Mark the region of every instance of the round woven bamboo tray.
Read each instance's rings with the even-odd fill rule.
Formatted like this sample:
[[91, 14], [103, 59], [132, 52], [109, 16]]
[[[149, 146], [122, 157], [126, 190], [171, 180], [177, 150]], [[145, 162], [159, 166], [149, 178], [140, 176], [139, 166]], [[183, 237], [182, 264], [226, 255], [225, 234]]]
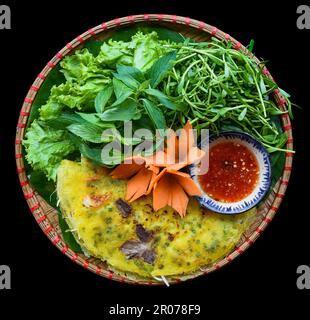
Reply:
[[[149, 279], [141, 279], [126, 275], [120, 275], [113, 271], [101, 260], [94, 258], [88, 258], [84, 255], [73, 252], [64, 242], [58, 222], [57, 211], [53, 208], [33, 189], [28, 180], [24, 165], [24, 157], [21, 144], [25, 133], [25, 128], [34, 99], [42, 84], [51, 70], [67, 55], [82, 47], [85, 42], [91, 38], [101, 40], [109, 38], [121, 28], [125, 28], [132, 24], [164, 27], [180, 33], [197, 41], [204, 41], [214, 37], [231, 41], [235, 49], [244, 51], [251, 55], [242, 44], [229, 35], [206, 23], [189, 18], [174, 15], [158, 14], [144, 14], [124, 17], [105, 22], [93, 28], [78, 36], [57, 53], [47, 64], [39, 74], [30, 88], [22, 106], [17, 126], [15, 146], [15, 153], [18, 173], [23, 193], [31, 211], [34, 217], [44, 233], [59, 250], [73, 261], [98, 275], [121, 282], [144, 285], [159, 285], [164, 283]], [[273, 218], [279, 207], [285, 194], [291, 173], [293, 153], [287, 151], [284, 170], [281, 178], [277, 183], [267, 199], [259, 206], [255, 220], [247, 231], [242, 237], [233, 252], [214, 264], [191, 274], [169, 281], [171, 283], [176, 283], [207, 274], [229, 263], [241, 254], [258, 238]], [[286, 113], [281, 116], [283, 129], [288, 135], [286, 150], [293, 150], [293, 141], [292, 130], [289, 117]], [[286, 110], [286, 101], [277, 88], [273, 93], [274, 99], [282, 110]], [[262, 71], [271, 78], [270, 72], [266, 68]], [[252, 57], [258, 62], [258, 58]]]

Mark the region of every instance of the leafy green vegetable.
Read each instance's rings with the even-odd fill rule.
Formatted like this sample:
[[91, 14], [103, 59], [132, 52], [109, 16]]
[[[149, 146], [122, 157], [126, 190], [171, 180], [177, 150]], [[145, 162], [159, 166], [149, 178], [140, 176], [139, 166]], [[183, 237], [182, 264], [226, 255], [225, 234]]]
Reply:
[[79, 123], [83, 124], [87, 122], [86, 120], [81, 117], [81, 113], [62, 112], [62, 114], [55, 118], [50, 119], [45, 121], [44, 122], [45, 125], [54, 129], [63, 130], [65, 130], [68, 126], [72, 124]]
[[247, 112], [247, 108], [244, 108], [242, 112], [239, 114], [238, 119], [240, 121], [242, 121], [246, 115]]
[[102, 137], [102, 128], [94, 125], [90, 123], [86, 124], [74, 124], [70, 125], [67, 129], [72, 133], [86, 141], [94, 143], [101, 143], [103, 142]]
[[106, 75], [105, 69], [100, 69], [98, 65], [94, 56], [86, 49], [77, 50], [74, 55], [66, 56], [65, 59], [60, 62], [62, 69], [61, 71], [64, 75], [67, 81], [72, 82], [76, 82], [80, 83], [85, 81], [90, 78], [97, 77], [101, 74], [104, 78]]
[[100, 51], [97, 57], [97, 61], [103, 66], [113, 68], [118, 64], [134, 67], [142, 71], [145, 71], [151, 67], [153, 63], [168, 51], [164, 45], [168, 42], [165, 40], [175, 40], [180, 41], [184, 38], [177, 33], [159, 28], [160, 36], [155, 32], [147, 28], [143, 28], [149, 32], [140, 32], [137, 28], [133, 28], [130, 30], [119, 31], [113, 38], [102, 44]]
[[145, 34], [150, 34], [148, 33], [156, 32], [159, 40], [166, 40], [177, 43], [185, 41], [184, 40], [184, 36], [179, 33], [166, 28], [152, 25], [151, 27], [147, 25], [132, 25], [134, 26], [129, 26], [125, 28], [120, 29], [112, 35], [112, 39], [116, 41], [127, 41], [125, 42], [131, 41], [131, 39], [137, 32], [141, 32]]
[[38, 92], [32, 105], [30, 114], [28, 119], [27, 126], [27, 127], [36, 119], [40, 116], [40, 108], [45, 104], [46, 104], [49, 98], [51, 88], [56, 85], [56, 86], [60, 84], [65, 80], [63, 75], [60, 71], [60, 65], [57, 65], [56, 67], [52, 69], [48, 75], [48, 76], [42, 84], [39, 91]]
[[128, 75], [124, 75], [116, 73], [113, 74], [114, 78], [114, 79], [118, 79], [120, 81], [129, 88], [133, 90], [137, 89], [139, 87], [140, 83], [132, 77]]
[[97, 95], [95, 99], [95, 108], [97, 112], [97, 113], [101, 113], [104, 111], [105, 107], [110, 99], [113, 93], [113, 86], [109, 85], [101, 90]]
[[101, 47], [98, 55], [96, 59], [103, 67], [115, 68], [116, 64], [132, 65], [133, 61], [133, 53], [131, 49], [129, 47], [130, 42], [116, 41], [115, 41], [111, 39], [107, 42], [104, 42]]
[[107, 110], [103, 113], [99, 115], [100, 119], [103, 121], [126, 121], [134, 119], [139, 116], [138, 115], [135, 101], [128, 99], [117, 105], [116, 106], [111, 108]]
[[[201, 42], [197, 43], [188, 41], [181, 44], [166, 45], [172, 50], [178, 50], [177, 58], [172, 68], [159, 85], [158, 89], [168, 96], [177, 104], [185, 103], [188, 107], [179, 111], [175, 117], [169, 117], [166, 125], [178, 128], [183, 126], [188, 118], [193, 123], [198, 131], [207, 128], [216, 133], [228, 126], [233, 126], [252, 135], [264, 145], [270, 153], [277, 151], [285, 151], [284, 146], [287, 139], [286, 134], [281, 132], [281, 128], [275, 123], [274, 116], [285, 113], [277, 105], [270, 95], [277, 85], [261, 72], [265, 64], [258, 65], [255, 60], [248, 56], [244, 52], [233, 49], [229, 41], [214, 39], [209, 42]], [[291, 114], [291, 104], [286, 96], [289, 112]]]
[[166, 123], [165, 118], [161, 110], [157, 107], [150, 101], [146, 99], [143, 99], [144, 106], [149, 116], [153, 122], [156, 129], [165, 129], [166, 127]]
[[[99, 115], [96, 113], [85, 113], [77, 112], [75, 113], [83, 119], [77, 122], [82, 123], [88, 124], [86, 123], [88, 123], [100, 126], [102, 126], [102, 124], [100, 120]], [[84, 120], [86, 121], [83, 121]]]
[[153, 88], [156, 88], [158, 85], [166, 75], [168, 71], [172, 69], [173, 65], [172, 63], [176, 60], [177, 51], [175, 50], [168, 53], [164, 56], [157, 60], [153, 65], [148, 71], [148, 75], [150, 79], [150, 83]]
[[69, 247], [72, 250], [77, 253], [83, 253], [83, 251], [80, 246], [75, 239], [72, 233], [60, 210], [59, 209], [57, 210], [58, 216], [59, 226], [62, 232], [63, 237], [65, 242]]
[[61, 116], [63, 108], [63, 105], [53, 101], [49, 101], [49, 102], [42, 106], [40, 110], [40, 118], [43, 120], [47, 120], [59, 117], [60, 116]]
[[30, 168], [27, 172], [32, 187], [39, 192], [42, 197], [53, 207], [56, 208], [57, 206], [57, 196], [55, 182], [51, 180], [47, 180], [47, 178], [44, 172], [39, 170], [33, 170]]
[[286, 157], [284, 152], [276, 151], [271, 155], [272, 173], [272, 184], [271, 182], [272, 187], [276, 184], [281, 177], [283, 173], [283, 170], [285, 165]]
[[[111, 141], [116, 141], [124, 146], [139, 143], [137, 139], [127, 138], [117, 131], [123, 127], [123, 121], [132, 120], [134, 129], [140, 128], [163, 129], [167, 127], [178, 129], [189, 119], [198, 131], [208, 127], [213, 133], [229, 128], [250, 133], [264, 144], [271, 153], [283, 149], [287, 138], [277, 120], [279, 115], [283, 113], [269, 96], [276, 85], [261, 72], [263, 65], [258, 65], [241, 51], [237, 51], [232, 48], [231, 43], [214, 39], [210, 42], [195, 43], [173, 32], [158, 28], [159, 33], [153, 32], [149, 29], [142, 27], [146, 33], [129, 30], [118, 33], [111, 39], [105, 42], [95, 41], [61, 61], [62, 84], [58, 79], [53, 87], [49, 84], [44, 91], [38, 93], [38, 99], [41, 103], [40, 120], [43, 130], [61, 132], [63, 140], [75, 150], [79, 148], [82, 154], [103, 164], [98, 146], [103, 147]], [[283, 93], [290, 107], [289, 96]], [[167, 41], [176, 38], [175, 42]], [[49, 87], [50, 95], [46, 95]], [[252, 51], [253, 42], [249, 47]], [[35, 101], [37, 110], [39, 104]], [[92, 143], [98, 147], [93, 148]], [[64, 153], [63, 158], [68, 156]]]
[[145, 93], [149, 95], [157, 98], [161, 104], [162, 104], [169, 109], [173, 110], [177, 110], [177, 105], [172, 102], [167, 96], [160, 91], [152, 88], [148, 88], [150, 89], [145, 89]]
[[[94, 104], [94, 99], [99, 91], [101, 91], [105, 86], [111, 82], [112, 73], [111, 70], [102, 68], [96, 58], [86, 49], [77, 50], [74, 55], [65, 57], [63, 61], [60, 64], [62, 68], [61, 71], [67, 81], [59, 84], [56, 80], [50, 89], [50, 93], [48, 99], [45, 104], [41, 103], [40, 116], [42, 120], [52, 119], [58, 117], [65, 108], [84, 110], [89, 110]], [[42, 95], [40, 91], [38, 95]]]
[[141, 83], [145, 81], [146, 80], [144, 74], [142, 71], [135, 67], [127, 66], [118, 64], [117, 66], [116, 64], [117, 74], [120, 76], [126, 76], [131, 78], [135, 80], [139, 83]]
[[34, 170], [38, 170], [44, 172], [48, 179], [55, 181], [56, 179], [56, 171], [62, 159], [66, 158], [70, 154], [74, 152], [76, 148], [68, 138], [67, 132], [62, 130], [57, 130], [47, 127], [35, 120], [27, 130], [23, 144], [27, 152], [26, 157], [27, 161], [31, 164]]
[[[53, 143], [51, 148], [41, 156], [38, 150], [42, 150], [40, 139], [36, 139], [36, 145], [25, 140], [25, 145], [28, 158], [33, 167], [41, 170], [47, 174], [50, 179], [56, 179], [56, 170], [61, 160], [79, 148], [79, 143], [83, 143], [82, 151], [93, 158], [98, 152], [86, 152], [94, 149], [86, 144], [97, 144], [101, 147], [113, 140], [118, 141], [123, 145], [130, 145], [138, 143], [137, 139], [127, 139], [115, 131], [116, 127], [120, 127], [123, 121], [131, 120], [138, 121], [142, 116], [147, 118], [143, 122], [147, 124], [149, 119], [154, 127], [165, 128], [165, 119], [162, 107], [173, 111], [177, 110], [177, 105], [166, 95], [151, 87], [150, 82], [158, 83], [171, 68], [169, 63], [176, 57], [176, 53], [168, 53], [169, 49], [165, 46], [168, 42], [160, 40], [155, 32], [145, 34], [137, 32], [128, 42], [110, 40], [102, 44], [97, 56], [91, 53], [89, 49], [98, 50], [98, 42], [95, 49], [92, 44], [82, 50], [78, 50], [72, 55], [65, 58], [61, 63], [62, 83], [54, 81], [54, 86], [49, 85], [50, 93], [48, 97], [46, 90], [40, 109], [40, 121], [41, 135], [54, 133], [50, 142], [44, 137], [44, 144]], [[30, 136], [39, 122], [29, 129], [28, 137]], [[151, 68], [155, 62], [156, 68]], [[112, 130], [106, 132], [107, 127]], [[65, 148], [65, 152], [59, 151]], [[151, 79], [148, 75], [156, 78]], [[161, 59], [163, 55], [165, 59]], [[151, 70], [150, 74], [147, 70]]]
[[114, 106], [115, 106], [120, 104], [126, 100], [127, 98], [133, 94], [133, 90], [126, 85], [121, 81], [115, 78], [113, 80], [113, 84], [114, 92], [116, 97], [116, 101], [111, 105]]
[[92, 148], [88, 146], [88, 145], [84, 143], [80, 143], [79, 149], [82, 155], [91, 160], [95, 163], [98, 164], [102, 164], [101, 157], [102, 148]]
[[147, 34], [141, 32], [137, 32], [132, 38], [130, 45], [131, 48], [134, 48], [133, 61], [133, 66], [141, 70], [141, 71], [145, 71], [149, 69], [154, 63], [157, 60], [164, 54], [168, 51], [164, 46], [160, 45], [163, 43], [158, 39], [158, 36], [156, 32], [152, 32]]
[[95, 163], [100, 165], [104, 165], [108, 167], [112, 167], [116, 165], [121, 163], [123, 159], [123, 155], [120, 151], [114, 150], [114, 156], [109, 153], [108, 157], [104, 157], [104, 154], [102, 149], [96, 148], [92, 148], [87, 145], [81, 142], [80, 147], [80, 151], [82, 155], [91, 160]]
[[94, 105], [94, 100], [97, 94], [101, 91], [104, 86], [111, 81], [107, 78], [102, 78], [104, 79], [90, 80], [82, 84], [67, 82], [51, 89], [50, 101], [56, 102], [67, 107], [72, 109], [75, 108], [79, 110], [90, 110]]

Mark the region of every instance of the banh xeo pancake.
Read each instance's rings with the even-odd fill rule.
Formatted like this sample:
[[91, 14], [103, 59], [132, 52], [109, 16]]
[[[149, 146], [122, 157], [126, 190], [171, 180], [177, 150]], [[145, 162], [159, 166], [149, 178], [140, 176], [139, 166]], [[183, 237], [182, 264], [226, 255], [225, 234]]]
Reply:
[[186, 217], [182, 218], [169, 207], [154, 212], [152, 206], [152, 196], [145, 196], [129, 204], [124, 201], [126, 189], [126, 180], [111, 179], [108, 169], [96, 166], [83, 159], [81, 163], [63, 160], [58, 170], [57, 183], [57, 191], [62, 213], [67, 221], [81, 247], [89, 254], [107, 262], [114, 271], [146, 277], [186, 275], [214, 262], [229, 253], [238, 242], [242, 234], [246, 230], [251, 219], [255, 213], [255, 209], [239, 215], [226, 216], [213, 213], [201, 208], [193, 197], [188, 205]]

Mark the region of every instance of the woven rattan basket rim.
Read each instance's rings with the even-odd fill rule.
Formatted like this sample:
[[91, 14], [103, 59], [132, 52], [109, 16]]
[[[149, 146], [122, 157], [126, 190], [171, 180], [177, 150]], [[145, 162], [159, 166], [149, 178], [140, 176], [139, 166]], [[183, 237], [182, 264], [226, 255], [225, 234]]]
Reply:
[[[164, 14], [145, 14], [141, 15], [134, 15], [115, 19], [101, 24], [95, 27], [90, 29], [69, 43], [52, 58], [39, 74], [30, 88], [24, 101], [18, 121], [17, 128], [15, 146], [15, 154], [19, 179], [25, 198], [34, 217], [44, 233], [58, 249], [72, 260], [87, 269], [106, 278], [128, 283], [146, 285], [158, 285], [163, 283], [153, 280], [141, 280], [123, 276], [101, 267], [89, 261], [84, 255], [75, 253], [65, 244], [49, 221], [47, 217], [50, 210], [55, 210], [48, 207], [31, 186], [27, 177], [25, 170], [21, 144], [23, 139], [28, 118], [34, 99], [42, 84], [51, 70], [68, 54], [87, 40], [96, 35], [109, 30], [111, 31], [122, 26], [126, 26], [140, 22], [164, 22], [167, 24], [184, 26], [182, 27], [187, 28], [192, 27], [202, 33], [204, 32], [220, 39], [225, 39], [231, 41], [236, 50], [242, 50], [250, 54], [242, 44], [227, 34], [208, 24], [190, 18]], [[205, 274], [207, 274], [229, 263], [242, 253], [257, 239], [273, 218], [279, 207], [286, 191], [289, 180], [292, 167], [293, 153], [287, 151], [284, 170], [281, 178], [276, 187], [274, 199], [264, 219], [256, 229], [246, 240], [242, 245], [238, 247], [230, 254], [209, 268], [189, 276], [185, 279], [176, 279], [171, 282], [176, 283]], [[293, 150], [293, 140], [291, 124], [288, 114], [286, 113], [281, 116], [282, 120], [282, 128], [287, 134], [288, 138], [286, 146], [287, 150]], [[286, 110], [286, 101], [278, 89], [275, 89], [273, 94], [277, 103], [282, 110]], [[266, 75], [273, 79], [266, 67], [263, 71]], [[254, 56], [252, 57], [258, 62], [260, 61]]]

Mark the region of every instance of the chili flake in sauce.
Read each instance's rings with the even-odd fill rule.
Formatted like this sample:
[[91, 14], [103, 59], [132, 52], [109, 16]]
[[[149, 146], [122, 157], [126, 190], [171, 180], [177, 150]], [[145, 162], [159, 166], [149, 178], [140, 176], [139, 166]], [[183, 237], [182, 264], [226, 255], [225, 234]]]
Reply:
[[204, 175], [199, 176], [199, 182], [202, 188], [209, 196], [215, 200], [228, 203], [237, 202], [247, 197], [254, 189], [257, 184], [259, 175], [259, 167], [255, 155], [245, 146], [237, 142], [230, 141], [232, 142], [222, 142], [210, 147], [209, 155], [209, 171]]

